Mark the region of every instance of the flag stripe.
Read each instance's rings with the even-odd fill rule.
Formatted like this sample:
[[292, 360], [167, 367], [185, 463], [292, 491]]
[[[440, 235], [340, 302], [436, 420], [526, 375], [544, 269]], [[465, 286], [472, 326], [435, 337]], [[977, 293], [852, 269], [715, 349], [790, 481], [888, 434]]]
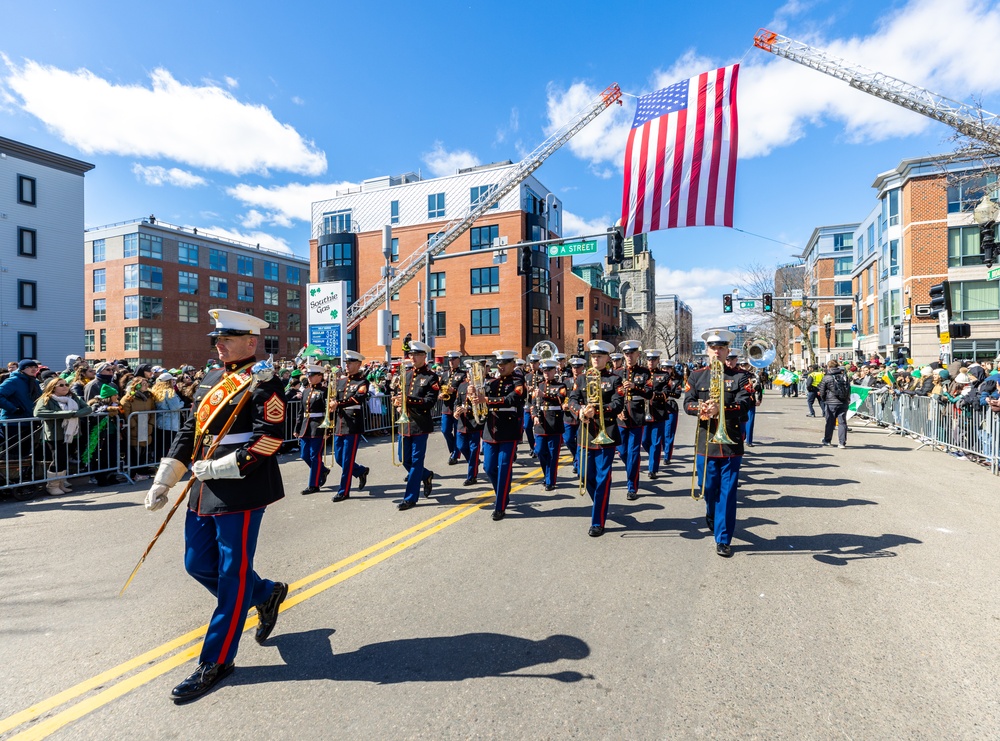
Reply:
[[685, 226], [696, 225], [698, 217], [699, 195], [699, 188], [703, 153], [705, 148], [705, 118], [706, 88], [707, 74], [703, 74], [698, 77], [698, 83], [696, 87], [696, 114], [692, 154], [690, 184], [688, 191], [689, 195], [686, 214]]
[[650, 224], [650, 231], [660, 230], [660, 223], [663, 194], [663, 181], [665, 166], [664, 155], [666, 144], [667, 127], [662, 122], [658, 122], [657, 129], [657, 137], [656, 156], [654, 170], [653, 194], [652, 203], [653, 209]]
[[739, 65], [734, 65], [730, 73], [728, 111], [730, 130], [726, 141], [728, 150], [728, 165], [726, 187], [726, 196], [724, 200], [725, 210], [723, 225], [733, 227], [733, 207], [738, 146], [737, 105], [737, 82]]

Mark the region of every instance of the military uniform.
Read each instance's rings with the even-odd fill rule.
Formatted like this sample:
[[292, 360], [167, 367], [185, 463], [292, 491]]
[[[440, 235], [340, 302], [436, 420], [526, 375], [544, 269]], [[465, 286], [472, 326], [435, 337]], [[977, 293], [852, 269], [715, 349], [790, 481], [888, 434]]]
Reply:
[[358, 477], [361, 489], [365, 487], [369, 471], [367, 467], [356, 462], [356, 458], [359, 442], [364, 432], [364, 409], [368, 398], [369, 382], [361, 372], [337, 380], [334, 399], [339, 402], [333, 415], [334, 426], [334, 459], [341, 468], [342, 472], [340, 483], [334, 501], [340, 501], [349, 497], [353, 478]]
[[[530, 408], [526, 405], [523, 411], [523, 429], [531, 457], [536, 459], [537, 455], [535, 448], [534, 421], [530, 412]], [[533, 394], [541, 377], [541, 373], [536, 369], [526, 365], [523, 370], [523, 376], [525, 387], [526, 398], [530, 398]], [[538, 356], [528, 355], [529, 362], [535, 362], [532, 358]]]
[[564, 412], [564, 424], [563, 443], [572, 454], [573, 458], [573, 474], [579, 474], [579, 456], [578, 433], [580, 421], [576, 413], [568, 402], [568, 399], [579, 383], [585, 379], [584, 375], [577, 377], [571, 376], [563, 381], [567, 391], [567, 402]]
[[484, 385], [487, 406], [489, 411], [483, 429], [484, 455], [484, 469], [495, 491], [494, 519], [502, 519], [509, 500], [515, 449], [522, 436], [522, 421], [526, 390], [522, 379], [516, 371], [510, 375], [487, 380]]
[[646, 423], [646, 402], [653, 394], [650, 382], [651, 375], [646, 368], [637, 365], [621, 369], [618, 373], [623, 382], [628, 381], [634, 385], [630, 391], [623, 391], [625, 398], [624, 408], [618, 419], [618, 425], [621, 435], [621, 442], [618, 448], [618, 455], [625, 464], [628, 498], [633, 499], [637, 497], [640, 463], [640, 452], [644, 428]]
[[[447, 399], [442, 398], [442, 407], [441, 428], [449, 453], [449, 465], [452, 465], [458, 461], [459, 453], [456, 442], [456, 421], [453, 415], [453, 411], [456, 405], [455, 393], [458, 387], [467, 378], [467, 372], [463, 367], [445, 370], [440, 377], [441, 391], [441, 397], [448, 395]], [[459, 353], [449, 354], [449, 359], [453, 357], [460, 357]]]
[[320, 426], [326, 417], [327, 391], [324, 384], [310, 387], [303, 397], [302, 410], [302, 417], [297, 431], [299, 439], [300, 457], [310, 467], [307, 488], [301, 492], [307, 494], [316, 492], [324, 485], [330, 472], [323, 462], [324, 454], [325, 430]]
[[[437, 401], [440, 389], [440, 383], [437, 374], [425, 364], [420, 367], [404, 371], [401, 389], [406, 396], [406, 410], [409, 422], [400, 426], [400, 436], [402, 440], [403, 464], [408, 472], [407, 484], [403, 502], [400, 507], [407, 510], [418, 502], [422, 484], [424, 488], [425, 495], [429, 495], [434, 475], [433, 471], [425, 468], [424, 462], [428, 438], [433, 429], [432, 411]], [[415, 341], [411, 345], [411, 352], [418, 346], [426, 346]]]
[[[679, 390], [672, 386], [670, 371], [658, 369], [650, 372], [650, 379], [649, 383], [652, 394], [649, 400], [649, 416], [643, 433], [642, 446], [647, 453], [648, 463], [647, 472], [651, 479], [658, 475], [661, 458], [666, 449], [665, 434], [669, 421], [677, 416], [677, 406], [674, 398], [679, 395]], [[672, 437], [669, 448], [672, 453]], [[670, 455], [668, 452], [668, 463]]]
[[477, 483], [480, 461], [481, 440], [483, 424], [477, 424], [469, 406], [468, 397], [471, 381], [463, 380], [456, 390], [456, 407], [464, 410], [463, 414], [455, 414], [456, 428], [456, 445], [460, 455], [464, 456], [468, 463], [467, 477], [463, 485], [472, 485]]
[[534, 421], [535, 451], [542, 469], [545, 490], [555, 489], [564, 428], [564, 408], [568, 401], [567, 387], [560, 381], [547, 382], [543, 376], [531, 398], [530, 412]]

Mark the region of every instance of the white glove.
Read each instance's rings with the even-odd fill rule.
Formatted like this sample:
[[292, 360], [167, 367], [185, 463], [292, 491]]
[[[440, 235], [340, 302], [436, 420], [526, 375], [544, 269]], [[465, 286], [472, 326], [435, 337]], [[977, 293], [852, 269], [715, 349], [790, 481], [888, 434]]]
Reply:
[[200, 460], [192, 463], [192, 474], [202, 481], [217, 479], [238, 479], [242, 478], [236, 457], [237, 453], [233, 452], [217, 460]]
[[177, 459], [163, 458], [161, 462], [145, 500], [145, 507], [151, 511], [155, 511], [167, 504], [167, 494], [170, 488], [178, 482], [188, 468]]

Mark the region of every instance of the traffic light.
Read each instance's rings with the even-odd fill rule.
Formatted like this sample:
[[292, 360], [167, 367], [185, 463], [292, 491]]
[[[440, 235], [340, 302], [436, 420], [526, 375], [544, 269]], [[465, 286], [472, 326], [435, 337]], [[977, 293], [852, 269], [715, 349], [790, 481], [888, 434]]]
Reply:
[[894, 325], [893, 330], [892, 340], [893, 344], [898, 344], [902, 343], [903, 339], [903, 328], [902, 324]]
[[947, 311], [950, 316], [951, 312], [950, 288], [949, 281], [945, 280], [930, 287], [930, 313], [933, 317], [937, 315], [942, 311]]
[[733, 313], [733, 299], [732, 294], [723, 294], [723, 309], [724, 313]]
[[762, 296], [763, 312], [773, 312], [773, 293], [763, 293]]
[[956, 339], [969, 338], [971, 335], [971, 327], [969, 323], [949, 323], [949, 332], [952, 339]]
[[531, 246], [522, 244], [518, 246], [519, 252], [519, 258], [517, 274], [520, 275], [531, 275]]
[[578, 338], [577, 347], [577, 353], [582, 356], [584, 353], [584, 342], [583, 338]]
[[980, 248], [982, 261], [988, 267], [992, 267], [997, 250], [995, 242], [994, 234], [996, 227], [995, 222], [989, 222], [980, 226], [980, 236], [981, 244]]
[[621, 264], [624, 260], [624, 238], [621, 226], [616, 226], [608, 233], [609, 247], [609, 255], [608, 260], [609, 264]]

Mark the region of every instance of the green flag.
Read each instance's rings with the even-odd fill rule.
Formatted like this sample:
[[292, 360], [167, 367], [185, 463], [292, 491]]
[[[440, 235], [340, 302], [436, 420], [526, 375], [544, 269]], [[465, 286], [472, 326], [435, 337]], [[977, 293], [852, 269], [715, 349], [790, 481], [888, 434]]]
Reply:
[[869, 387], [865, 387], [852, 385], [851, 390], [850, 403], [845, 417], [849, 419], [856, 414], [867, 398], [871, 390]]

